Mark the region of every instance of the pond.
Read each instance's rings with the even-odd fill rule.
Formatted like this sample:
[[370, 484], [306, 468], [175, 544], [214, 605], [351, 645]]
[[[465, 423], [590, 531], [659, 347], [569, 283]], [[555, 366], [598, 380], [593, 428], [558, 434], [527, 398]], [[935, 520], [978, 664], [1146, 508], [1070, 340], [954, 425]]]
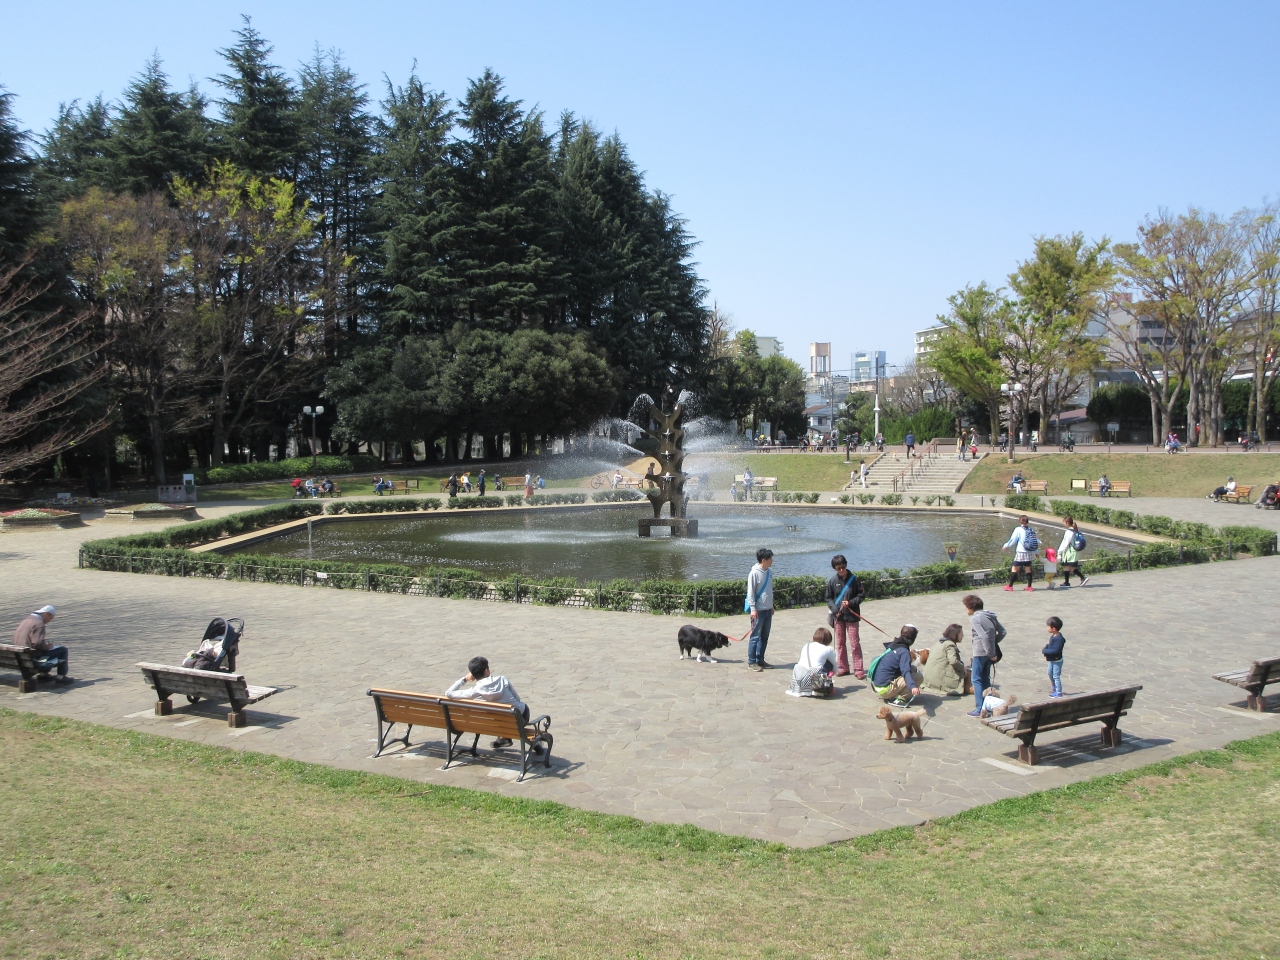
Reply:
[[[440, 513], [424, 517], [383, 517], [315, 525], [312, 546], [315, 559], [425, 566], [458, 566], [478, 570], [495, 579], [518, 573], [538, 578], [568, 576], [583, 581], [622, 579], [735, 579], [746, 575], [758, 547], [767, 546], [775, 552], [775, 575], [831, 575], [830, 558], [844, 552], [854, 569], [909, 568], [947, 560], [944, 542], [958, 545], [957, 560], [967, 569], [987, 568], [1000, 559], [1000, 549], [1017, 521], [993, 515], [774, 508], [767, 509], [695, 504], [689, 511], [700, 523], [698, 539], [638, 538], [635, 520], [652, 513], [647, 506], [574, 510], [478, 511]], [[253, 553], [298, 558], [309, 557], [306, 529], [253, 545]], [[1061, 527], [1040, 530], [1042, 540], [1056, 546]]]

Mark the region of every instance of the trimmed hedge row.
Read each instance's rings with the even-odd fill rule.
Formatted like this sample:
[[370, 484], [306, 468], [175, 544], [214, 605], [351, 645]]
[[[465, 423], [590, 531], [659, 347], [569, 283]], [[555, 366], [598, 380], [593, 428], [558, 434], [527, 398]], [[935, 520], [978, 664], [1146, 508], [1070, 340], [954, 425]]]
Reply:
[[503, 498], [499, 496], [473, 496], [471, 497], [449, 497], [446, 502], [445, 507], [450, 510], [461, 509], [475, 509], [496, 508], [504, 506]]
[[628, 502], [644, 500], [645, 496], [638, 490], [630, 488], [607, 490], [594, 493], [591, 496], [592, 501], [600, 503], [609, 502]]
[[[262, 508], [222, 518], [177, 526], [162, 531], [88, 542], [81, 547], [82, 564], [96, 569], [307, 585], [419, 595], [573, 605], [608, 610], [644, 609], [657, 613], [691, 612], [732, 615], [743, 612], [745, 580], [687, 581], [663, 580], [592, 582], [580, 583], [566, 577], [540, 579], [512, 576], [496, 581], [473, 569], [450, 567], [415, 569], [407, 566], [307, 560], [240, 554], [226, 557], [190, 552], [184, 546], [249, 532], [321, 513], [321, 504], [311, 501]], [[1100, 508], [1060, 501], [1052, 504], [1055, 513], [1126, 529], [1140, 529], [1178, 538], [1174, 543], [1139, 544], [1124, 553], [1102, 548], [1081, 564], [1089, 574], [1232, 559], [1240, 552], [1266, 556], [1276, 551], [1276, 534], [1258, 527], [1228, 526], [1215, 531], [1206, 526]], [[906, 572], [896, 569], [858, 572], [871, 599], [968, 588], [1007, 579], [1011, 560], [1006, 559], [979, 582], [957, 562], [930, 564]], [[783, 609], [824, 605], [826, 580], [817, 576], [781, 577], [774, 581], [776, 608]], [[373, 509], [390, 512], [439, 507], [439, 500], [396, 500], [329, 503], [329, 513], [364, 512], [347, 508], [366, 503]], [[501, 505], [501, 498], [457, 498], [461, 509]]]
[[347, 500], [330, 502], [327, 506], [325, 512], [331, 515], [346, 515], [398, 512], [409, 512], [440, 509], [442, 501], [437, 497], [416, 498], [402, 497], [371, 500]]
[[349, 456], [323, 455], [317, 457], [314, 470], [311, 457], [288, 458], [284, 460], [225, 465], [195, 472], [199, 484], [218, 484], [239, 483], [321, 475], [341, 475], [382, 469], [384, 465], [377, 458], [365, 455]]
[[567, 504], [581, 505], [586, 502], [587, 497], [586, 493], [555, 493], [551, 494], [536, 494], [527, 501], [530, 505], [537, 506]]
[[1057, 500], [1048, 502], [1051, 512], [1057, 516], [1070, 516], [1079, 521], [1095, 523], [1123, 530], [1133, 530], [1181, 541], [1221, 542], [1256, 555], [1268, 555], [1275, 552], [1276, 534], [1264, 528], [1235, 525], [1230, 525], [1215, 529], [1207, 524], [1138, 513], [1121, 509], [1100, 507], [1093, 504]]

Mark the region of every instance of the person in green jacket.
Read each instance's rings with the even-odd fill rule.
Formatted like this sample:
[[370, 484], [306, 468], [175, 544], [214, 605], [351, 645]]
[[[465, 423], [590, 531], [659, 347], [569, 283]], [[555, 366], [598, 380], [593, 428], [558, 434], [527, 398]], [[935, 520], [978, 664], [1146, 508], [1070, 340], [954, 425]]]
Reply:
[[971, 692], [969, 684], [969, 673], [959, 652], [959, 644], [963, 637], [964, 630], [960, 624], [951, 624], [945, 630], [930, 654], [923, 670], [921, 686], [932, 691], [948, 695], [961, 695]]

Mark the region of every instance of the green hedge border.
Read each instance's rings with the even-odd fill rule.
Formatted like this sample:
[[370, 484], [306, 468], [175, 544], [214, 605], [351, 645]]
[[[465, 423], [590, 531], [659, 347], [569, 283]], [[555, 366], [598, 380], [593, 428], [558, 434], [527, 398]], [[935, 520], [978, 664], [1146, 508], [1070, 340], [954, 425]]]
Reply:
[[[223, 518], [170, 527], [163, 531], [85, 542], [80, 549], [80, 564], [94, 569], [173, 576], [192, 576], [458, 598], [489, 599], [612, 610], [645, 609], [655, 613], [741, 614], [745, 598], [745, 580], [624, 580], [579, 582], [567, 577], [537, 579], [512, 576], [498, 581], [468, 568], [438, 567], [419, 569], [401, 565], [304, 560], [244, 554], [226, 556], [193, 553], [188, 547], [322, 514], [323, 505], [312, 500], [236, 513]], [[1058, 516], [1072, 515], [1079, 520], [1172, 537], [1173, 541], [1136, 545], [1125, 553], [1101, 548], [1081, 565], [1090, 574], [1236, 559], [1239, 554], [1268, 555], [1276, 553], [1277, 535], [1263, 528], [1232, 526], [1220, 528], [1057, 500], [1049, 505]], [[858, 572], [870, 600], [993, 585], [1008, 577], [1010, 561], [1006, 559], [979, 582], [958, 563], [933, 563], [906, 571], [892, 568]], [[817, 576], [779, 577], [774, 581], [777, 609], [819, 606], [825, 603], [825, 579]], [[343, 501], [326, 504], [329, 515], [439, 509], [439, 498]], [[502, 506], [502, 497], [453, 498], [462, 509]], [[585, 494], [534, 496], [546, 502], [584, 502]]]

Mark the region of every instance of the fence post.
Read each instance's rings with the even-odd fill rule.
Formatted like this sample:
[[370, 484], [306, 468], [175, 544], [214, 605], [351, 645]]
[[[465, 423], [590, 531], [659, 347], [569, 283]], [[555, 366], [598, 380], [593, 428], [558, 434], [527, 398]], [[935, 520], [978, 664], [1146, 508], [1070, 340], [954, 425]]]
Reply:
[[78, 564], [79, 568], [83, 569], [84, 565], [84, 552], [82, 547], [78, 552]]
[[371, 589], [371, 576], [370, 571], [366, 569], [365, 574], [365, 589], [368, 593]]
[[299, 586], [305, 586], [305, 569], [300, 568], [299, 573]]
[[1130, 548], [1127, 555], [1127, 565], [1128, 571], [1132, 572], [1132, 549]]
[[716, 588], [714, 587], [712, 588], [711, 611], [714, 614], [716, 611]]
[[693, 591], [693, 613], [696, 614], [698, 613], [698, 591], [696, 586]]
[[514, 577], [514, 602], [518, 604], [520, 601], [519, 588], [519, 584], [518, 577]]
[[1178, 550], [1179, 563], [1180, 565], [1184, 563], [1184, 546], [1180, 542]]
[[1234, 559], [1233, 550], [1233, 543], [1229, 538], [1227, 542], [1227, 547], [1228, 559]]
[[602, 588], [599, 584], [597, 586], [596, 604], [597, 608], [602, 608], [603, 604], [602, 599]]

